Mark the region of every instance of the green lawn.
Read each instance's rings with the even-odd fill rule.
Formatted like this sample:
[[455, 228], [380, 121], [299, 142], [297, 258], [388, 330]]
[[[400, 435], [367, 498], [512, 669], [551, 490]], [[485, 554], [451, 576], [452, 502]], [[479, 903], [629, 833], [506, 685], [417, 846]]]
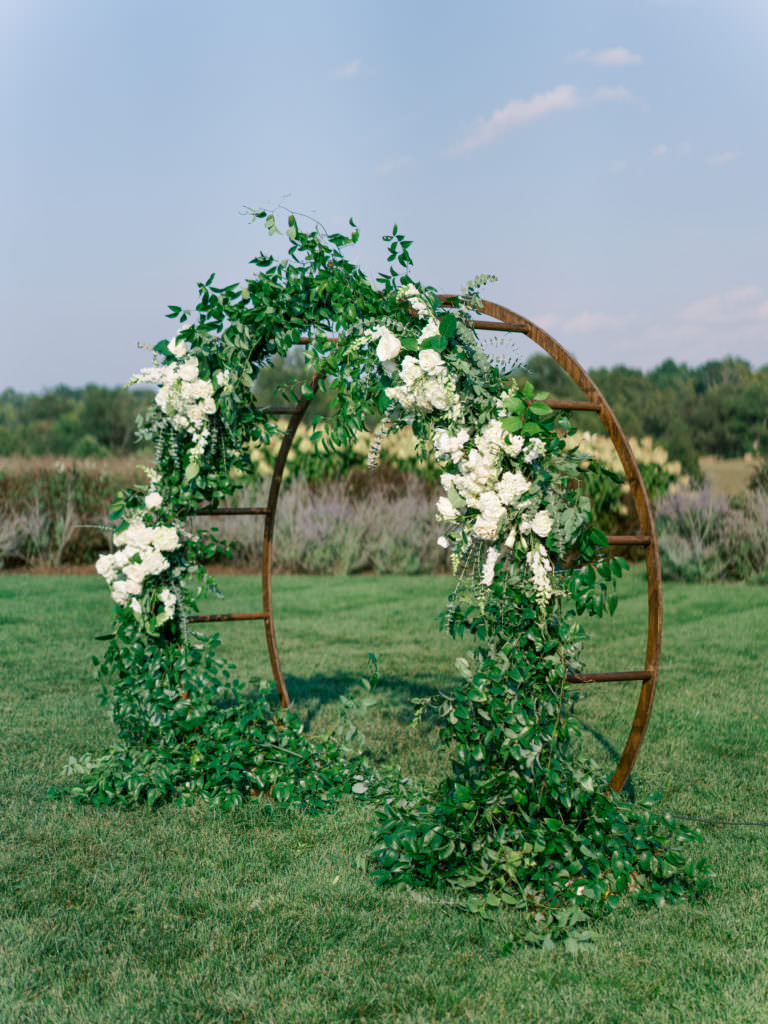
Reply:
[[[502, 956], [512, 925], [506, 913], [484, 922], [408, 894], [378, 890], [363, 868], [372, 819], [371, 809], [350, 801], [318, 819], [256, 803], [235, 813], [171, 806], [154, 812], [83, 808], [45, 797], [69, 754], [105, 748], [112, 736], [88, 665], [111, 616], [107, 590], [97, 577], [2, 576], [0, 587], [0, 1021], [99, 1024], [110, 1022], [230, 1024], [369, 1022], [646, 1022], [768, 1022], [768, 828], [703, 826], [703, 849], [716, 871], [708, 902], [646, 910], [629, 906], [598, 927], [597, 948], [579, 956], [521, 948]], [[633, 782], [637, 793], [662, 792], [668, 808], [686, 815], [768, 820], [768, 587], [670, 585], [665, 589], [666, 621], [663, 668], [656, 708]], [[375, 751], [394, 753], [410, 770], [434, 771], [439, 763], [432, 728], [408, 729], [408, 700], [451, 683], [455, 648], [433, 625], [451, 583], [443, 578], [291, 578], [275, 579], [280, 649], [291, 693], [313, 729], [334, 720], [337, 695], [354, 690], [371, 650], [377, 653], [382, 676], [381, 703], [358, 720]], [[589, 667], [626, 668], [641, 664], [645, 642], [643, 580], [634, 569], [614, 621], [599, 624]], [[629, 729], [633, 687], [591, 687], [577, 704], [591, 749], [608, 763]], [[223, 625], [226, 648], [246, 675], [266, 673], [267, 662], [261, 623]], [[257, 579], [224, 577], [227, 610], [256, 610], [259, 597]]]

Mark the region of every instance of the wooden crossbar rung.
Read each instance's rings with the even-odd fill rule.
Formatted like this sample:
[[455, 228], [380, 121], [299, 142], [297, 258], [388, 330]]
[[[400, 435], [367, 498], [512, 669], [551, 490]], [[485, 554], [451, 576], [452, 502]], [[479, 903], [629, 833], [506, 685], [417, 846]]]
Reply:
[[651, 537], [647, 535], [607, 535], [607, 543], [612, 546], [649, 546], [651, 543]]
[[602, 673], [581, 673], [567, 674], [566, 681], [570, 683], [582, 683], [603, 682], [646, 681], [652, 679], [652, 673], [647, 670], [638, 670], [634, 671], [622, 671]]
[[272, 510], [268, 507], [215, 507], [213, 508], [205, 508], [194, 514], [194, 517], [203, 516], [244, 515], [272, 515]]
[[259, 613], [247, 613], [225, 614], [227, 613], [208, 615], [196, 615], [188, 617], [190, 622], [206, 622], [229, 621], [266, 620], [270, 618], [269, 614], [265, 612]]
[[516, 322], [492, 322], [486, 321], [474, 320], [470, 322], [470, 326], [478, 330], [515, 333], [527, 333], [528, 325], [522, 321]]
[[600, 412], [602, 407], [599, 403], [577, 400], [565, 400], [551, 399], [545, 401], [550, 408], [559, 410], [584, 411], [589, 411]]

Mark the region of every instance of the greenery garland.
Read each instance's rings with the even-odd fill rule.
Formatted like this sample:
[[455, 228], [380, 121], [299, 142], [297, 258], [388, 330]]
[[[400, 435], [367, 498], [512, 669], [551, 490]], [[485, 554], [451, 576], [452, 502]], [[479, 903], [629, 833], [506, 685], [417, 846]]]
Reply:
[[[242, 285], [201, 284], [196, 314], [170, 307], [181, 328], [175, 339], [155, 345], [155, 364], [133, 379], [159, 387], [153, 409], [141, 425], [141, 435], [155, 443], [156, 459], [146, 487], [124, 491], [113, 505], [116, 551], [96, 563], [116, 602], [115, 629], [97, 672], [112, 689], [109, 700], [121, 745], [103, 755], [70, 760], [76, 800], [118, 804], [203, 799], [228, 808], [254, 795], [317, 810], [347, 791], [377, 800], [380, 818], [371, 863], [380, 882], [434, 890], [477, 912], [505, 904], [524, 910], [528, 938], [544, 942], [572, 934], [583, 919], [616, 907], [625, 896], [660, 903], [708, 880], [706, 864], [686, 859], [684, 846], [694, 835], [646, 805], [632, 804], [606, 788], [606, 780], [578, 754], [578, 728], [565, 709], [565, 676], [580, 667], [581, 616], [614, 610], [613, 585], [627, 563], [600, 555], [606, 538], [592, 523], [589, 500], [575, 487], [585, 458], [566, 443], [571, 427], [528, 383], [521, 390], [488, 361], [469, 325], [484, 278], [472, 283], [451, 312], [438, 315], [436, 293], [410, 279], [410, 243], [395, 228], [387, 240], [389, 269], [373, 283], [343, 253], [358, 233], [327, 235], [319, 226], [303, 232], [292, 214], [287, 225], [288, 253], [283, 260], [262, 254], [253, 261], [259, 273]], [[268, 444], [276, 425], [250, 401], [255, 377], [261, 366], [306, 338], [307, 363], [335, 394], [328, 443], [348, 443], [374, 412], [381, 417], [377, 438], [408, 423], [426, 453], [434, 452], [443, 470], [437, 511], [458, 583], [443, 622], [453, 636], [470, 633], [477, 644], [471, 661], [458, 659], [461, 682], [455, 691], [433, 700], [451, 756], [449, 775], [432, 790], [373, 769], [333, 737], [307, 737], [296, 714], [274, 708], [265, 685], [249, 692], [217, 654], [218, 638], [205, 638], [189, 629], [188, 615], [211, 582], [201, 564], [216, 541], [189, 528], [188, 517], [231, 494], [250, 465], [254, 446]], [[272, 235], [278, 231], [274, 215], [258, 211]]]

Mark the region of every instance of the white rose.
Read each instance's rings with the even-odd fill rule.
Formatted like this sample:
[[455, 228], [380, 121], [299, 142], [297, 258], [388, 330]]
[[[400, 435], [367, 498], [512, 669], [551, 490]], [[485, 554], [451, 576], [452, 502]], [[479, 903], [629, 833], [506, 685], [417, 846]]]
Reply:
[[159, 492], [152, 490], [145, 497], [144, 504], [147, 509], [154, 509], [159, 507], [162, 503], [162, 497]]
[[422, 330], [418, 338], [418, 342], [419, 346], [423, 345], [425, 342], [434, 337], [439, 336], [439, 322], [433, 318]]
[[180, 365], [177, 372], [179, 377], [182, 381], [191, 382], [195, 381], [199, 379], [199, 369], [197, 357], [192, 356], [184, 360]]
[[451, 401], [451, 395], [447, 388], [437, 380], [429, 379], [424, 387], [424, 396], [428, 403], [435, 409], [439, 411], [445, 411], [450, 407]]
[[178, 359], [184, 358], [188, 351], [188, 345], [183, 339], [176, 337], [168, 344], [168, 349], [171, 354]]
[[426, 373], [431, 374], [445, 365], [440, 354], [433, 349], [423, 349], [419, 354], [418, 359], [420, 366]]
[[379, 340], [376, 351], [377, 358], [383, 363], [387, 361], [395, 359], [401, 351], [401, 343], [397, 336], [392, 333], [386, 326], [380, 326], [377, 331]]
[[414, 384], [419, 378], [423, 376], [423, 371], [418, 361], [412, 355], [407, 355], [404, 359], [402, 365], [401, 372], [404, 382], [408, 385]]
[[150, 573], [144, 562], [132, 562], [125, 567], [124, 572], [127, 579], [132, 582], [141, 584], [146, 576]]
[[177, 530], [173, 527], [158, 527], [153, 531], [154, 537], [154, 543], [160, 551], [171, 551], [177, 549], [180, 543], [180, 539]]
[[458, 511], [447, 497], [443, 496], [437, 500], [436, 505], [438, 516], [441, 520], [448, 521], [452, 521], [456, 519], [458, 515]]
[[553, 525], [553, 520], [549, 513], [545, 510], [541, 510], [536, 514], [531, 522], [531, 530], [543, 539], [547, 537], [551, 530]]
[[499, 521], [494, 517], [481, 514], [476, 521], [473, 528], [473, 533], [480, 538], [484, 540], [492, 541], [496, 539], [498, 533]]
[[110, 555], [101, 555], [97, 560], [95, 564], [96, 571], [100, 575], [110, 584], [115, 577], [115, 572], [114, 557]]
[[447, 549], [450, 543], [447, 537], [441, 535], [437, 540], [437, 544], [442, 548]]

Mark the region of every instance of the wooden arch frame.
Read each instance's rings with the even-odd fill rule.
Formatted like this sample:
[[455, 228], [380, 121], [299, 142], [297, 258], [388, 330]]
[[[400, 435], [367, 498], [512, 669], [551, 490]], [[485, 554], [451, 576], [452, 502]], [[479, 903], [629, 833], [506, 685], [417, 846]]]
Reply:
[[[636, 459], [615, 415], [597, 386], [580, 364], [550, 335], [531, 321], [496, 303], [483, 301], [478, 311], [482, 318], [470, 322], [474, 330], [524, 334], [554, 359], [584, 393], [586, 401], [548, 400], [553, 409], [594, 411], [606, 429], [625, 471], [642, 532], [638, 535], [607, 537], [610, 546], [638, 545], [645, 548], [648, 589], [648, 630], [644, 669], [601, 673], [582, 673], [569, 676], [567, 682], [576, 683], [641, 681], [640, 694], [627, 740], [610, 783], [615, 792], [623, 788], [635, 763], [649, 723], [659, 672], [662, 630], [662, 594], [660, 560], [655, 525], [650, 502]], [[266, 507], [210, 508], [200, 515], [257, 515], [266, 518], [262, 555], [262, 611], [255, 613], [200, 615], [189, 617], [192, 622], [259, 620], [264, 622], [271, 666], [282, 706], [288, 706], [289, 699], [278, 651], [272, 600], [272, 573], [274, 529], [280, 488], [288, 454], [299, 426], [318, 389], [319, 377], [315, 375], [305, 396], [292, 407], [269, 407], [263, 410], [271, 414], [288, 416], [289, 420], [275, 463]], [[442, 307], [453, 305], [454, 295], [439, 295]]]

